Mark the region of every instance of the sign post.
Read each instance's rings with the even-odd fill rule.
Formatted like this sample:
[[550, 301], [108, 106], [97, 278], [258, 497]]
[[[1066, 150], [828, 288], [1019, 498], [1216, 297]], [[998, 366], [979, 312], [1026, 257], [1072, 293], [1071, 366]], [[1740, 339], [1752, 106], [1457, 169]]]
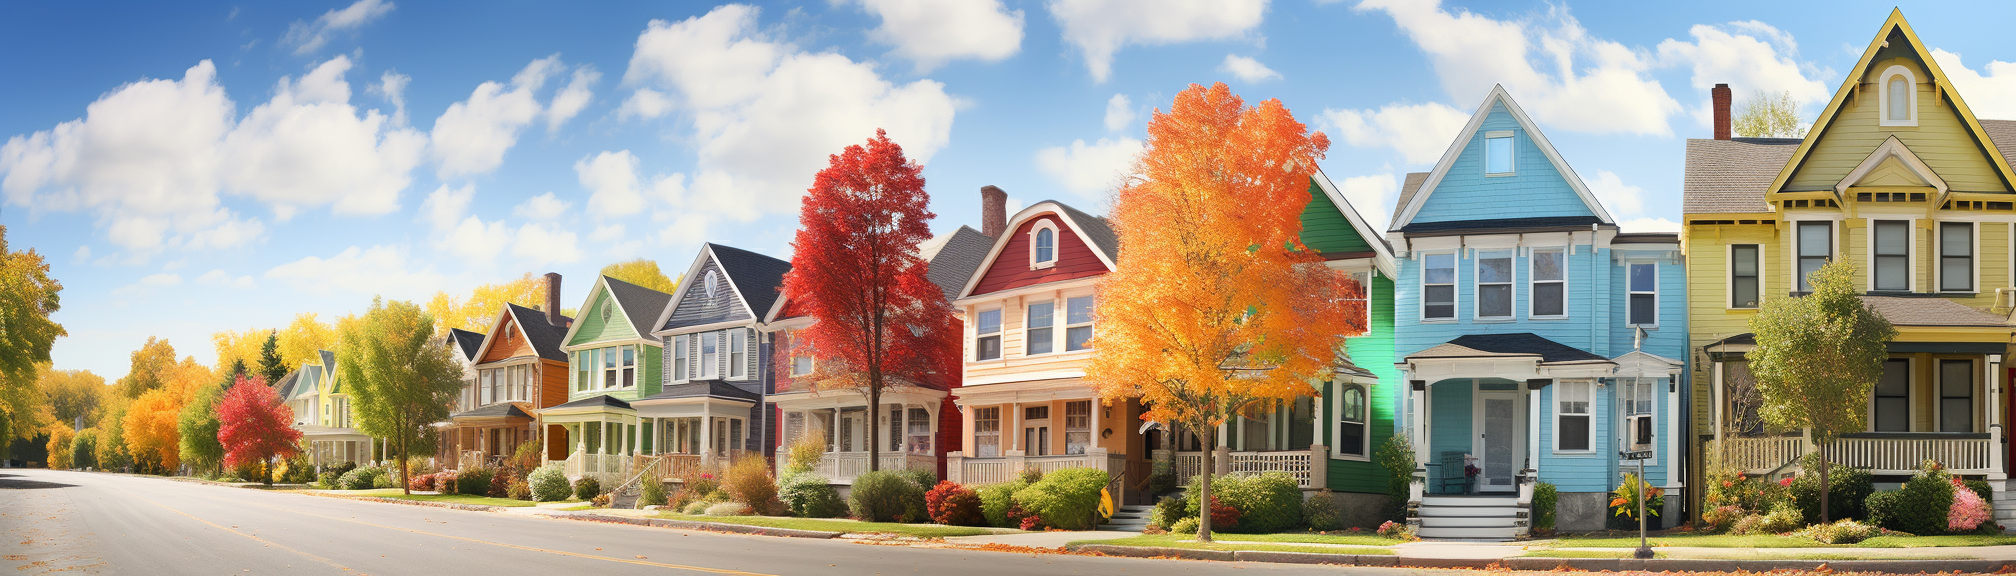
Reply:
[[1640, 546], [1633, 552], [1633, 557], [1639, 559], [1651, 559], [1655, 555], [1648, 545], [1647, 534], [1646, 505], [1648, 498], [1649, 483], [1645, 478], [1645, 460], [1653, 456], [1650, 450], [1643, 451], [1627, 451], [1619, 453], [1623, 459], [1636, 461], [1638, 470], [1635, 480], [1639, 482], [1639, 486], [1635, 487], [1637, 496], [1637, 517], [1639, 525], [1640, 539]]

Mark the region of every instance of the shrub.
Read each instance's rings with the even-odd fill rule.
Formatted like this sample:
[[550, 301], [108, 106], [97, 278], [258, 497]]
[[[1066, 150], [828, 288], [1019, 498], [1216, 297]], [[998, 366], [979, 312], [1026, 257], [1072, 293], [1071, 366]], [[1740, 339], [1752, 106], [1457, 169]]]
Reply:
[[534, 500], [543, 502], [565, 500], [572, 494], [572, 489], [565, 476], [565, 472], [558, 463], [543, 466], [532, 472], [528, 477], [528, 483]]
[[1390, 520], [1404, 521], [1406, 512], [1406, 503], [1410, 495], [1410, 488], [1417, 465], [1414, 449], [1405, 435], [1395, 434], [1381, 444], [1375, 454], [1375, 460], [1387, 473], [1387, 489], [1388, 499], [1383, 515]]
[[[1642, 490], [1646, 487], [1635, 473], [1626, 473], [1617, 488], [1612, 492], [1613, 498], [1609, 504], [1614, 516], [1626, 518], [1633, 522], [1637, 521], [1641, 503], [1639, 499], [1643, 496], [1647, 499], [1642, 504], [1644, 512], [1649, 518], [1659, 516], [1664, 504], [1662, 488], [1652, 487], [1648, 490]], [[1649, 492], [1649, 495], [1644, 495], [1640, 492]]]
[[701, 500], [692, 502], [685, 506], [682, 512], [688, 515], [704, 515], [709, 507], [718, 503], [712, 502], [708, 502], [704, 500]]
[[649, 474], [640, 480], [639, 498], [636, 505], [640, 508], [647, 506], [664, 506], [668, 504], [669, 491], [660, 477], [655, 474]]
[[385, 469], [376, 467], [363, 467], [351, 470], [342, 474], [337, 481], [337, 489], [344, 490], [359, 490], [384, 487], [389, 487], [389, 480]]
[[758, 508], [764, 507], [772, 500], [777, 498], [777, 486], [764, 459], [751, 457], [742, 459], [734, 463], [727, 472], [722, 486], [734, 500]]
[[1734, 523], [1730, 531], [1733, 535], [1749, 535], [1758, 533], [1758, 526], [1765, 520], [1765, 516], [1761, 514], [1753, 514], [1739, 517]]
[[449, 470], [440, 472], [434, 475], [436, 491], [442, 494], [454, 494], [458, 493], [457, 477], [457, 472], [453, 470]]
[[[1220, 498], [1219, 502], [1240, 511], [1240, 524], [1236, 527], [1237, 531], [1257, 533], [1274, 532], [1301, 524], [1302, 493], [1292, 477], [1281, 472], [1272, 472], [1259, 475], [1232, 474], [1213, 476], [1212, 491], [1214, 498]], [[1192, 478], [1186, 513], [1197, 514], [1201, 512], [1195, 495], [1200, 494], [1202, 475]], [[1214, 516], [1213, 530], [1235, 531], [1233, 526], [1219, 524]]]
[[1558, 492], [1556, 486], [1550, 483], [1542, 482], [1536, 483], [1532, 503], [1533, 529], [1550, 531], [1555, 528], [1558, 503]]
[[284, 463], [285, 469], [281, 475], [280, 482], [290, 484], [305, 484], [316, 480], [316, 473], [313, 466], [307, 457], [303, 455], [288, 459]]
[[1957, 532], [1973, 531], [1991, 518], [1990, 505], [1977, 493], [1969, 488], [1956, 477], [1953, 482], [1955, 488], [1954, 496], [1949, 509], [1947, 530]]
[[1816, 524], [1798, 532], [1798, 534], [1825, 544], [1834, 544], [1839, 545], [1854, 544], [1881, 534], [1881, 529], [1849, 519], [1844, 519], [1828, 524]]
[[1337, 508], [1332, 495], [1328, 489], [1323, 489], [1309, 496], [1302, 504], [1302, 516], [1309, 529], [1317, 531], [1327, 531], [1341, 529], [1343, 525], [1343, 519]]
[[1198, 518], [1192, 517], [1187, 517], [1176, 521], [1169, 529], [1170, 533], [1188, 535], [1196, 535], [1200, 528], [1200, 522]]
[[1379, 536], [1407, 541], [1416, 540], [1415, 531], [1411, 526], [1400, 522], [1391, 521], [1387, 521], [1377, 528], [1376, 532]]
[[1780, 503], [1763, 516], [1761, 522], [1754, 527], [1755, 533], [1778, 534], [1784, 534], [1800, 529], [1804, 524], [1804, 517], [1795, 504], [1787, 503]]
[[1185, 505], [1185, 499], [1173, 496], [1164, 496], [1156, 503], [1150, 518], [1150, 524], [1178, 533], [1173, 527], [1182, 519], [1195, 517], [1188, 515]]
[[1013, 497], [1016, 504], [1039, 520], [1040, 525], [1069, 530], [1090, 529], [1092, 518], [1101, 500], [1101, 493], [1110, 480], [1108, 473], [1102, 470], [1087, 468], [1069, 468], [1045, 474], [1042, 479], [1014, 493]]
[[1241, 526], [1242, 516], [1241, 510], [1228, 504], [1223, 503], [1217, 495], [1213, 495], [1210, 512], [1213, 530], [1238, 531]]
[[507, 487], [507, 497], [516, 500], [532, 500], [532, 491], [530, 486], [524, 479], [512, 478]]
[[1946, 531], [1950, 507], [1953, 502], [1955, 488], [1948, 473], [1936, 463], [1929, 461], [1892, 496], [1873, 495], [1866, 501], [1871, 522], [1886, 529], [1921, 535], [1936, 535]]
[[698, 497], [702, 497], [715, 491], [720, 488], [720, 480], [713, 473], [699, 473], [696, 478], [688, 479], [684, 485], [684, 491]]
[[723, 502], [710, 505], [704, 511], [705, 515], [716, 516], [739, 516], [751, 514], [751, 506], [747, 504], [739, 502]]
[[[1867, 469], [1835, 464], [1829, 467], [1828, 520], [1851, 519], [1864, 519], [1868, 517], [1866, 499], [1874, 492], [1873, 477]], [[1818, 454], [1809, 454], [1801, 463], [1802, 469], [1788, 488], [1789, 495], [1804, 515], [1808, 524], [1820, 522], [1819, 505], [1819, 479], [1818, 468], [1821, 462]]]
[[576, 498], [580, 500], [590, 500], [596, 496], [603, 493], [599, 480], [592, 476], [584, 476], [573, 483], [573, 493]]
[[1701, 532], [1712, 533], [1719, 532], [1731, 529], [1736, 523], [1748, 514], [1743, 508], [1731, 505], [1725, 505], [1703, 511], [1700, 528]]
[[935, 469], [904, 468], [895, 472], [907, 478], [924, 491], [928, 491], [936, 486], [940, 480], [937, 476]]
[[1148, 494], [1155, 495], [1165, 494], [1175, 491], [1178, 487], [1177, 477], [1173, 462], [1166, 460], [1154, 460], [1152, 466], [1147, 485]]
[[613, 499], [611, 494], [603, 493], [592, 497], [589, 501], [591, 506], [599, 508], [606, 508], [610, 506]]
[[909, 478], [891, 471], [872, 471], [857, 477], [852, 487], [849, 500], [854, 517], [867, 521], [898, 521], [913, 522], [925, 519], [924, 491]]
[[925, 497], [927, 513], [933, 522], [951, 526], [977, 526], [986, 522], [981, 510], [981, 502], [977, 493], [966, 487], [948, 480], [942, 481], [926, 493]]
[[467, 467], [456, 472], [456, 492], [461, 494], [475, 496], [487, 496], [494, 478], [499, 473], [495, 468], [480, 465]]
[[782, 501], [788, 513], [793, 516], [809, 518], [830, 518], [846, 514], [848, 506], [825, 477], [809, 472], [788, 475], [780, 481], [778, 496]]
[[408, 482], [408, 489], [415, 491], [433, 491], [435, 478], [434, 474], [416, 474], [411, 477]]
[[1014, 507], [1013, 494], [1028, 485], [1018, 480], [1006, 483], [984, 486], [978, 490], [984, 518], [989, 526], [1006, 528], [1015, 526], [1019, 518], [1011, 517], [1010, 510]]
[[1901, 500], [1902, 491], [1886, 491], [1872, 494], [1865, 501], [1865, 507], [1869, 513], [1868, 523], [1887, 529], [1899, 525], [1899, 512], [1897, 508]]
[[488, 485], [487, 496], [495, 498], [505, 498], [509, 496], [510, 485], [514, 480], [515, 477], [505, 468], [498, 468], [491, 478]]
[[828, 443], [823, 433], [813, 431], [802, 435], [787, 448], [784, 475], [807, 472], [814, 470], [823, 457], [828, 448]]

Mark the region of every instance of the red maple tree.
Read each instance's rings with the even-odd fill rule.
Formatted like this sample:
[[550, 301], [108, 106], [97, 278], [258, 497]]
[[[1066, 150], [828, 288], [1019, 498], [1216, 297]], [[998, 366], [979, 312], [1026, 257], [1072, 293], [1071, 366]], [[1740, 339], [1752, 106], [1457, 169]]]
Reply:
[[[249, 464], [268, 464], [274, 457], [290, 457], [301, 452], [298, 445], [303, 433], [292, 427], [293, 411], [280, 400], [276, 392], [259, 376], [247, 377], [241, 374], [219, 403], [217, 410], [220, 424], [218, 439], [225, 451], [224, 462], [228, 468]], [[271, 473], [262, 474], [264, 483], [271, 484]]]
[[[784, 278], [784, 294], [816, 321], [798, 336], [795, 345], [819, 361], [812, 379], [816, 388], [859, 390], [875, 410], [887, 386], [927, 382], [957, 366], [959, 328], [941, 289], [926, 279], [928, 263], [918, 256], [917, 246], [931, 238], [928, 221], [936, 215], [929, 211], [922, 166], [905, 158], [900, 147], [878, 128], [876, 137], [831, 156], [829, 166], [818, 173], [814, 185], [802, 199], [801, 225], [794, 240], [793, 268]], [[869, 469], [879, 468], [879, 442], [869, 442]], [[870, 417], [868, 438], [877, 438], [878, 419]]]

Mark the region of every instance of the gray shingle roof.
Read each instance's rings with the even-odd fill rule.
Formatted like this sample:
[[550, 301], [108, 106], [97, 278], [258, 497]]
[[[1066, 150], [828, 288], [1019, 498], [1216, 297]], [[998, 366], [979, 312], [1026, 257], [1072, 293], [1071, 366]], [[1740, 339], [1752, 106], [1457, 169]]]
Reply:
[[532, 416], [516, 405], [511, 403], [498, 403], [450, 415], [450, 419], [471, 418], [477, 418], [514, 417], [530, 419]]
[[560, 348], [572, 318], [560, 315], [561, 324], [557, 326], [549, 323], [544, 312], [515, 304], [507, 304], [517, 324], [528, 340], [541, 357], [564, 362], [568, 360], [567, 353]]
[[920, 246], [920, 256], [928, 262], [927, 278], [942, 289], [948, 300], [956, 299], [967, 281], [983, 262], [991, 249], [995, 240], [968, 226], [961, 226], [951, 233], [933, 239]]
[[631, 326], [641, 337], [652, 340], [658, 339], [650, 334], [653, 323], [671, 302], [672, 295], [623, 281], [612, 277], [604, 276], [610, 294], [619, 304]]
[[2016, 121], [2008, 120], [1988, 120], [1984, 119], [1979, 121], [1998, 150], [2012, 165], [2016, 165]]
[[290, 398], [299, 381], [301, 370], [298, 368], [289, 372], [273, 385], [279, 398], [284, 399]]
[[755, 402], [762, 401], [761, 396], [718, 379], [711, 379], [664, 386], [661, 393], [640, 399], [639, 402], [658, 400], [708, 398], [707, 397]]
[[1975, 326], [2002, 327], [2006, 325], [2002, 319], [1956, 302], [1938, 297], [1860, 296], [1876, 313], [1897, 326], [1937, 326], [1956, 327]]
[[1397, 229], [1401, 211], [1409, 204], [1430, 175], [1426, 172], [1407, 173], [1402, 184], [1397, 202], [1393, 210], [1392, 220], [1389, 224], [1389, 230]]
[[743, 299], [757, 317], [766, 314], [779, 296], [783, 277], [791, 268], [790, 263], [773, 257], [741, 249], [709, 243], [721, 271], [728, 276]]
[[1687, 143], [1683, 189], [1683, 212], [1687, 214], [1708, 213], [1751, 213], [1769, 211], [1764, 199], [1764, 192], [1789, 160], [1801, 140], [1792, 138], [1736, 138], [1731, 140], [1689, 139]]
[[565, 403], [545, 409], [548, 410], [568, 408], [601, 407], [623, 409], [632, 409], [630, 403], [605, 394]]
[[1091, 215], [1061, 202], [1049, 201], [1056, 204], [1076, 223], [1081, 227], [1086, 240], [1111, 258], [1118, 260], [1120, 246], [1117, 235], [1105, 218]]
[[1431, 359], [1538, 356], [1542, 363], [1609, 363], [1608, 359], [1598, 355], [1556, 342], [1532, 333], [1510, 333], [1506, 334], [1476, 334], [1460, 336], [1447, 342], [1408, 356], [1406, 360]]

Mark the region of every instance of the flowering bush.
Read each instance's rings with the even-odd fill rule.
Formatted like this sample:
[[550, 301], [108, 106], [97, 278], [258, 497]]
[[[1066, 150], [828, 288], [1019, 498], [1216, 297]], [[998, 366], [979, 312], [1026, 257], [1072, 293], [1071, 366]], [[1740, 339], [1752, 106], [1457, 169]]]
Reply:
[[1215, 494], [1211, 500], [1210, 512], [1211, 516], [1211, 524], [1214, 530], [1232, 530], [1238, 528], [1242, 513], [1240, 509], [1221, 502]]
[[685, 483], [684, 490], [689, 493], [702, 496], [710, 494], [720, 487], [720, 481], [714, 474], [708, 473], [700, 473], [697, 478], [689, 480]]
[[1708, 509], [1702, 513], [1702, 521], [1699, 528], [1701, 532], [1714, 533], [1732, 528], [1737, 522], [1747, 516], [1747, 512], [1739, 506], [1726, 505]]
[[1406, 524], [1393, 521], [1385, 521], [1377, 530], [1377, 534], [1383, 537], [1392, 538], [1407, 541], [1417, 540], [1414, 530]]
[[416, 474], [411, 477], [408, 482], [408, 489], [415, 491], [433, 491], [435, 478], [434, 474]]
[[1854, 544], [1881, 534], [1881, 529], [1849, 519], [1844, 519], [1828, 524], [1816, 524], [1798, 532], [1798, 534], [1815, 540], [1824, 544]]
[[1948, 530], [1957, 532], [1974, 530], [1991, 517], [1990, 505], [1972, 490], [1967, 488], [1959, 478], [1952, 478], [1954, 497], [1948, 513]]

